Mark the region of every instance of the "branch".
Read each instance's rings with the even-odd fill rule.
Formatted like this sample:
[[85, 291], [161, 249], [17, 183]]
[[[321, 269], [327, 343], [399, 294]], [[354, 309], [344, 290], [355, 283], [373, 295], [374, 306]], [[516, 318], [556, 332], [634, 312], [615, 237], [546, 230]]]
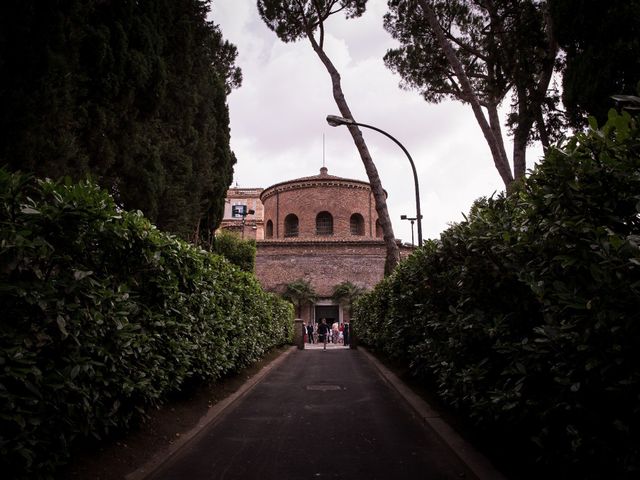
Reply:
[[536, 86], [536, 92], [540, 97], [540, 104], [541, 104], [547, 91], [553, 72], [558, 50], [558, 45], [553, 28], [553, 23], [549, 8], [548, 2], [543, 5], [543, 17], [546, 25], [547, 53], [543, 69], [543, 72]]
[[324, 21], [328, 19], [330, 15], [338, 13], [346, 7], [344, 5], [334, 11], [330, 10], [337, 4], [338, 0], [334, 0], [326, 4], [326, 11], [322, 11], [322, 6], [318, 0], [312, 0], [312, 3], [317, 15], [318, 19], [317, 24], [313, 25], [314, 28], [318, 27], [320, 31], [320, 37], [318, 43], [319, 48], [323, 49], [325, 33], [324, 26]]
[[481, 52], [481, 51], [474, 48], [468, 44], [463, 42], [455, 36], [448, 31], [443, 29], [448, 40], [449, 40], [456, 44], [460, 49], [464, 50], [478, 58], [486, 62], [488, 57]]
[[305, 11], [304, 4], [302, 0], [295, 0], [301, 12], [303, 22], [307, 37], [312, 38], [316, 27], [320, 29], [320, 37], [318, 43], [321, 50], [323, 49], [324, 37], [324, 29], [321, 9], [316, 0], [312, 0], [313, 5], [316, 11], [318, 17], [318, 21], [314, 23], [314, 22], [309, 21], [308, 17]]
[[328, 5], [327, 10], [327, 17], [333, 14], [338, 13], [346, 8], [346, 4], [341, 6], [337, 9], [332, 11], [333, 6], [337, 4], [339, 0], [334, 0]]
[[535, 107], [537, 116], [536, 121], [541, 142], [546, 153], [550, 146], [550, 142], [546, 124], [542, 111], [542, 104], [547, 93], [549, 84], [552, 77], [558, 50], [558, 45], [553, 28], [553, 24], [548, 3], [543, 6], [543, 16], [546, 26], [547, 54], [543, 68], [543, 72], [536, 86], [536, 103]]
[[438, 43], [444, 52], [448, 62], [454, 70], [459, 81], [464, 95], [468, 96], [473, 112], [491, 151], [494, 163], [508, 190], [513, 182], [513, 176], [506, 156], [503, 152], [499, 145], [499, 140], [495, 136], [484, 115], [480, 102], [474, 93], [470, 82], [464, 70], [463, 66], [445, 35], [437, 19], [435, 12], [427, 0], [417, 0], [428, 23], [436, 36]]

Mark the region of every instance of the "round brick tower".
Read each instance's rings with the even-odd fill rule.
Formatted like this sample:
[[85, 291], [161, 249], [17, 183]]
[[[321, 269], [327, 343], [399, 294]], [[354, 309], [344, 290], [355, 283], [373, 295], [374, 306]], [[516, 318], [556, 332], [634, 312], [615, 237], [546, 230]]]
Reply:
[[310, 283], [317, 295], [317, 299], [313, 304], [304, 306], [299, 313], [304, 321], [312, 323], [323, 317], [331, 323], [347, 321], [350, 317], [348, 306], [337, 304], [332, 297], [336, 286], [347, 281], [365, 289], [371, 289], [383, 278], [386, 252], [381, 230], [378, 225], [374, 197], [368, 182], [329, 175], [326, 167], [322, 167], [318, 175], [286, 181], [268, 187], [259, 195], [264, 208], [264, 240], [257, 240], [256, 275], [265, 289], [280, 293], [284, 292], [287, 285], [298, 280], [304, 280]]
[[369, 183], [363, 181], [347, 179], [328, 174], [327, 168], [322, 167], [319, 175], [291, 180], [279, 183], [265, 189], [260, 197], [264, 207], [264, 240], [317, 241], [325, 242], [335, 240], [365, 241], [381, 237], [381, 232], [377, 220], [373, 195]]

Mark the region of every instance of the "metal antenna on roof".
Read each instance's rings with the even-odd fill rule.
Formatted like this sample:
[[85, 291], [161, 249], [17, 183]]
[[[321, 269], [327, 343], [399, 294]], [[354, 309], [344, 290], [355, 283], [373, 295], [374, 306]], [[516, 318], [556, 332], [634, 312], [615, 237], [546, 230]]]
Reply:
[[323, 163], [323, 167], [326, 167], [325, 162], [325, 135], [323, 132], [322, 139], [323, 153], [322, 157]]

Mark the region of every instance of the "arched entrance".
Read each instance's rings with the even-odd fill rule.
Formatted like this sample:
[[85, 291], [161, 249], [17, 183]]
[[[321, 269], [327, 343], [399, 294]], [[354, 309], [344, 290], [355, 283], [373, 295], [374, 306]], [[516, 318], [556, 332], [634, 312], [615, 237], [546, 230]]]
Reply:
[[326, 318], [326, 322], [329, 326], [335, 322], [339, 322], [339, 305], [315, 305], [315, 319], [316, 323], [320, 322], [322, 318]]

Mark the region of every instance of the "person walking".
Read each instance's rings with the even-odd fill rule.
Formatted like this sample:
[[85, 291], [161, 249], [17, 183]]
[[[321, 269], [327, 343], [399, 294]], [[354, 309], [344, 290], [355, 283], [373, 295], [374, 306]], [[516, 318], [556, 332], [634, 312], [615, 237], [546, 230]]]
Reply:
[[314, 340], [314, 327], [312, 323], [310, 323], [307, 325], [307, 329], [308, 343], [311, 344], [315, 343]]
[[346, 347], [350, 345], [350, 326], [349, 322], [345, 322], [343, 325], [343, 343]]
[[323, 317], [318, 327], [319, 342], [320, 341], [322, 341], [324, 345], [323, 349], [326, 350], [327, 342], [330, 328], [326, 323], [325, 319]]

